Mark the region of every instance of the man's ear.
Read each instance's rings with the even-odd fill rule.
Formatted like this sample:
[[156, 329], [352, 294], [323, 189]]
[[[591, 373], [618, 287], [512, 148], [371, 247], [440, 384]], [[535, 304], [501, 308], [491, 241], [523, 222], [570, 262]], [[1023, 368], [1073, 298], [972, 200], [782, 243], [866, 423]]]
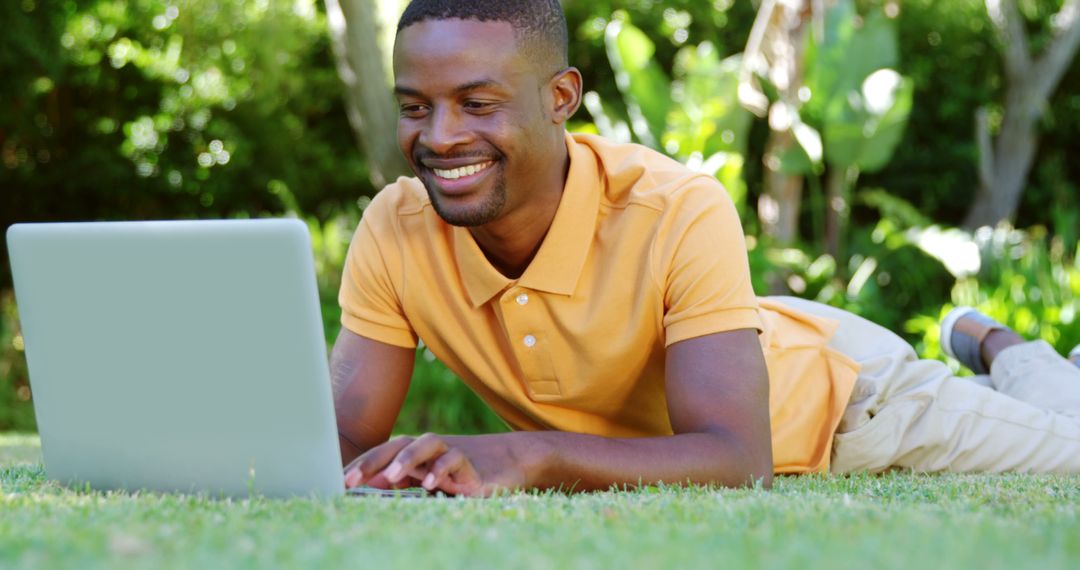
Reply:
[[556, 124], [562, 124], [568, 121], [576, 112], [581, 105], [583, 80], [580, 71], [573, 67], [569, 67], [557, 73], [549, 82], [548, 91], [552, 97], [552, 104], [550, 108], [552, 122]]

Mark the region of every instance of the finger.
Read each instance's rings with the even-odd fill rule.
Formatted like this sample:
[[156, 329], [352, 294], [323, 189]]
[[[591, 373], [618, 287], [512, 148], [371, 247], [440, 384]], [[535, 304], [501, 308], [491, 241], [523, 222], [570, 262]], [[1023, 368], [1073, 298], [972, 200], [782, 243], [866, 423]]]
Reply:
[[409, 437], [398, 437], [369, 450], [355, 459], [345, 469], [345, 484], [347, 489], [363, 484], [374, 475], [383, 470], [400, 451], [412, 443], [413, 439]]
[[434, 462], [421, 484], [426, 489], [430, 491], [440, 488], [443, 484], [462, 472], [467, 469], [471, 470], [471, 465], [466, 455], [458, 448], [451, 448]]
[[420, 466], [432, 462], [447, 451], [448, 447], [444, 440], [435, 434], [427, 433], [418, 438], [401, 450], [397, 454], [383, 472], [389, 482], [396, 483], [408, 476], [424, 477]]
[[420, 482], [416, 479], [412, 477], [406, 477], [395, 483], [390, 482], [381, 474], [377, 474], [369, 479], [364, 485], [371, 487], [382, 489], [400, 489], [411, 488], [420, 486]]

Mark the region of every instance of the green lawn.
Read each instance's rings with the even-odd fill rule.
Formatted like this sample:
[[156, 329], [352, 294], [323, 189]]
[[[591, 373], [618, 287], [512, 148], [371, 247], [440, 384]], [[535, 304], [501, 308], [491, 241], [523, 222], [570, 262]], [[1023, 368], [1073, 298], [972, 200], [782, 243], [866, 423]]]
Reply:
[[892, 473], [884, 476], [779, 478], [773, 492], [662, 488], [575, 496], [518, 494], [492, 500], [351, 498], [332, 501], [209, 500], [193, 497], [72, 492], [45, 481], [33, 436], [0, 436], [0, 568], [318, 567], [423, 568], [439, 567], [514, 568], [850, 568], [878, 570], [884, 568], [1079, 568], [1080, 560], [1080, 478], [1017, 476], [920, 476]]

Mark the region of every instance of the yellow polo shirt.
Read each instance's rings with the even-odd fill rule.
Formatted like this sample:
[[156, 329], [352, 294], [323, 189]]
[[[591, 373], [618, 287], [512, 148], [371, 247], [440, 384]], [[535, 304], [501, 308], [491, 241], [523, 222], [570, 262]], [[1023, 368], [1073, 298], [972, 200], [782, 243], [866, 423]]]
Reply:
[[567, 182], [555, 218], [536, 256], [519, 279], [506, 278], [489, 263], [467, 229], [447, 225], [435, 212], [420, 181], [403, 177], [379, 193], [366, 210], [350, 246], [339, 297], [343, 326], [364, 337], [402, 347], [416, 347], [418, 337], [515, 430], [565, 430], [611, 437], [638, 437], [672, 435], [665, 394], [665, 348], [676, 342], [713, 333], [746, 328], [758, 329], [768, 365], [775, 470], [781, 474], [827, 470], [832, 438], [854, 384], [858, 366], [825, 346], [836, 324], [753, 295], [742, 228], [732, 201], [718, 182], [643, 146], [612, 143], [594, 135], [567, 135], [570, 165]]

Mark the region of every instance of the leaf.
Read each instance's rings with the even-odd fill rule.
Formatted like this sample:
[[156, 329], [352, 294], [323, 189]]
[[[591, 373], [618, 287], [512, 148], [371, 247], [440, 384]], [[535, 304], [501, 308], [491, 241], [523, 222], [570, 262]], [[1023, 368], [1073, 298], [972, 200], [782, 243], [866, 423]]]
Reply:
[[[887, 164], [902, 139], [913, 104], [914, 85], [912, 81], [903, 77], [891, 70], [880, 70], [867, 79], [861, 92], [850, 93], [846, 101], [837, 100], [829, 110], [825, 128], [826, 161], [832, 166], [842, 168], [854, 166], [865, 172], [873, 172], [881, 169]], [[873, 93], [875, 80], [886, 74], [896, 79], [884, 87], [888, 93]]]
[[714, 47], [706, 41], [699, 46], [683, 48], [676, 57], [675, 73], [678, 79], [673, 85], [672, 94], [673, 104], [667, 119], [668, 129], [663, 140], [665, 148], [682, 158], [698, 153], [703, 156], [711, 156], [721, 152], [744, 154], [753, 117], [738, 101], [739, 73], [741, 67], [741, 56], [734, 56], [721, 60]]
[[616, 84], [626, 100], [633, 132], [642, 143], [658, 149], [666, 126], [666, 117], [672, 105], [670, 80], [653, 57], [655, 46], [643, 32], [628, 22], [615, 19], [607, 25], [605, 40], [608, 58], [616, 75]]
[[824, 149], [821, 135], [817, 130], [801, 121], [801, 118], [797, 117], [792, 127], [792, 132], [798, 145], [805, 153], [812, 166], [820, 165], [822, 161]]
[[606, 108], [600, 96], [594, 91], [588, 91], [583, 97], [583, 103], [594, 121], [593, 125], [599, 134], [614, 141], [626, 143], [631, 142], [630, 128], [622, 119], [616, 116]]
[[793, 145], [786, 150], [779, 158], [780, 162], [780, 172], [789, 175], [805, 175], [815, 173], [815, 165], [810, 159], [805, 150], [799, 145]]
[[888, 107], [880, 118], [874, 117], [871, 123], [872, 128], [868, 134], [863, 150], [860, 154], [857, 166], [864, 172], [875, 172], [886, 166], [903, 137], [913, 107], [914, 91], [914, 82], [907, 78], [901, 78], [900, 84], [895, 88], [892, 105]]
[[804, 84], [810, 91], [810, 97], [804, 106], [804, 115], [811, 123], [818, 123], [836, 96], [854, 87], [857, 83], [848, 78], [847, 64], [853, 41], [857, 14], [853, 0], [840, 0], [826, 11], [823, 38], [814, 33], [807, 34], [807, 44], [804, 51]]
[[896, 67], [899, 59], [898, 41], [894, 23], [879, 11], [875, 11], [866, 17], [860, 26], [854, 2], [850, 0], [840, 0], [835, 6], [827, 10], [824, 38], [819, 38], [813, 33], [808, 34], [807, 45], [804, 54], [805, 75], [804, 84], [810, 91], [810, 98], [804, 107], [803, 115], [813, 124], [828, 120], [825, 116], [853, 92], [857, 92], [866, 78], [876, 70]]
[[741, 215], [745, 214], [746, 208], [747, 185], [742, 176], [745, 159], [742, 154], [731, 152], [717, 152], [704, 161], [700, 168], [700, 172], [716, 177], [726, 190]]

